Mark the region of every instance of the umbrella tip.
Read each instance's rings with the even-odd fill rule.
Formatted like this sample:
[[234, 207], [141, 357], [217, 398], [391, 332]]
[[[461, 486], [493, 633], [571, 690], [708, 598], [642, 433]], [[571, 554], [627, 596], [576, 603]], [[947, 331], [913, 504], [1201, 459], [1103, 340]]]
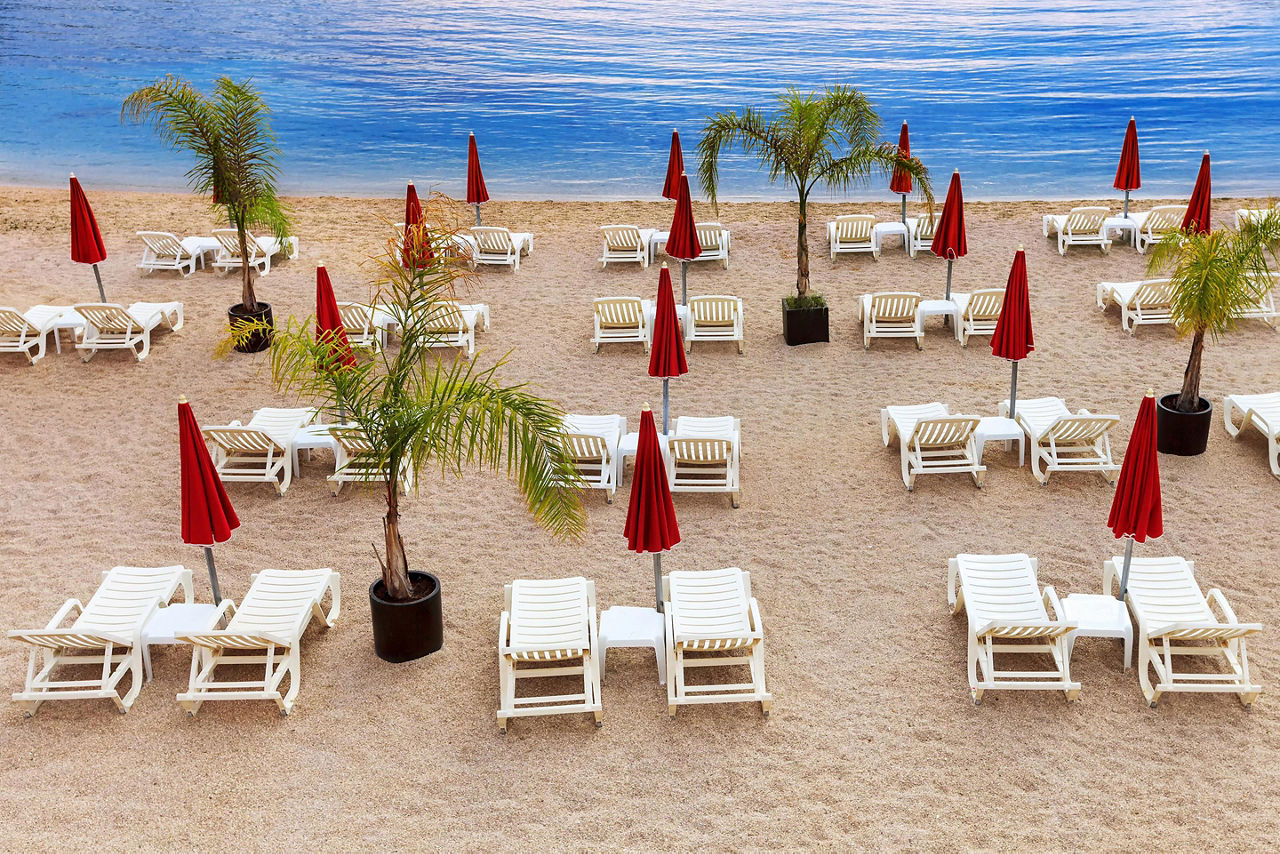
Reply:
[[662, 269], [667, 269], [668, 265], [666, 261], [663, 261], [661, 267], [662, 265]]
[[954, 170], [954, 174], [959, 174], [959, 169], [957, 168], [955, 169]]
[[1148, 397], [1154, 397], [1154, 393], [1153, 389], [1149, 387], [1147, 391], [1145, 396]]
[[325, 265], [323, 261], [317, 261], [316, 265], [317, 269], [321, 269], [325, 267]]
[[650, 405], [647, 402], [642, 405], [642, 412], [646, 412], [651, 411]]
[[74, 172], [71, 172], [69, 176], [70, 178], [74, 178], [76, 177]]
[[1017, 251], [1019, 252], [1023, 252], [1024, 250], [1024, 245], [1020, 242], [1017, 247]]
[[184, 394], [180, 394], [178, 400], [179, 404], [183, 404], [188, 402]]
[[1209, 157], [1210, 151], [1206, 149], [1204, 152], [1204, 155]]

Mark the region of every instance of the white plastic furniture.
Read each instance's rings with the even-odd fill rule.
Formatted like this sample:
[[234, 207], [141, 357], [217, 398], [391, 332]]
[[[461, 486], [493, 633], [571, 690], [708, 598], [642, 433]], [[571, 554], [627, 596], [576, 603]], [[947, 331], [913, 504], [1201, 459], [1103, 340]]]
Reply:
[[448, 347], [458, 349], [465, 358], [470, 358], [475, 353], [475, 334], [478, 328], [482, 328], [486, 325], [489, 312], [488, 306], [483, 304], [473, 305], [462, 305], [453, 301], [440, 301], [432, 304], [428, 315], [418, 322], [423, 323], [423, 330], [428, 338], [428, 347]]
[[[731, 238], [731, 231], [718, 222], [694, 223], [698, 236], [701, 253], [694, 261], [720, 261], [724, 269], [728, 269]], [[669, 231], [657, 231], [650, 237], [649, 256], [651, 264], [658, 251], [665, 251], [665, 245], [669, 238]]]
[[692, 352], [694, 342], [735, 342], [740, 356], [744, 350], [743, 306], [741, 298], [725, 295], [703, 295], [689, 298], [684, 326], [687, 349]]
[[163, 323], [172, 331], [180, 330], [184, 323], [182, 302], [135, 302], [127, 308], [118, 304], [76, 304], [73, 309], [85, 322], [84, 332], [75, 347], [83, 351], [82, 361], [87, 362], [100, 350], [129, 349], [140, 363], [149, 354], [152, 331]]
[[[385, 483], [388, 479], [388, 469], [381, 464], [365, 431], [355, 423], [330, 426], [330, 433], [334, 442], [335, 472], [327, 478], [334, 496], [338, 496], [346, 483]], [[405, 458], [402, 462], [401, 471], [397, 483], [402, 494], [413, 487], [413, 470], [410, 459]]]
[[650, 242], [655, 232], [655, 229], [645, 229], [632, 225], [605, 225], [600, 227], [603, 245], [602, 255], [600, 259], [601, 269], [605, 268], [609, 262], [620, 263], [639, 263], [643, 269], [649, 265]]
[[1100, 282], [1097, 287], [1097, 306], [1104, 312], [1108, 306], [1114, 304], [1120, 309], [1123, 329], [1133, 336], [1138, 325], [1162, 325], [1171, 323], [1172, 293], [1170, 279], [1152, 279], [1127, 282]]
[[[1120, 466], [1113, 461], [1109, 440], [1109, 430], [1119, 422], [1119, 415], [1094, 415], [1084, 408], [1073, 414], [1061, 398], [1045, 397], [1018, 400], [1016, 419], [1030, 441], [1033, 474], [1041, 485], [1046, 484], [1051, 473], [1057, 471], [1091, 471], [1099, 473], [1108, 483], [1113, 483]], [[1007, 398], [998, 405], [1003, 417], [1010, 411]]]
[[606, 490], [606, 503], [612, 503], [620, 480], [621, 466], [618, 449], [622, 438], [626, 433], [626, 418], [620, 415], [589, 416], [572, 414], [566, 414], [563, 419], [563, 433], [562, 440], [574, 463], [581, 479], [580, 484], [589, 488]]
[[1105, 207], [1078, 207], [1071, 209], [1067, 215], [1044, 215], [1042, 220], [1043, 234], [1046, 238], [1056, 234], [1059, 254], [1065, 256], [1067, 248], [1074, 246], [1098, 246], [1104, 255], [1109, 253], [1111, 242], [1106, 223], [1110, 211]]
[[931, 214], [926, 212], [916, 217], [908, 217], [906, 223], [909, 235], [908, 246], [908, 254], [913, 260], [920, 251], [932, 251], [930, 247], [935, 235], [936, 228], [941, 216], [941, 209]]
[[[448, 233], [431, 224], [424, 223], [430, 243], [434, 251], [450, 258], [455, 262], [472, 270], [476, 269], [476, 260], [479, 250], [475, 240], [471, 235], [463, 233]], [[403, 264], [403, 248], [405, 241], [405, 223], [398, 222], [393, 225], [396, 230], [396, 241], [392, 251], [396, 264]]]
[[[617, 467], [615, 477], [615, 483], [621, 485], [623, 477], [625, 464], [627, 458], [636, 456], [638, 448], [639, 432], [629, 432], [624, 435], [619, 442], [618, 451], [615, 458]], [[663, 455], [664, 462], [669, 468], [670, 462], [668, 450], [669, 436], [658, 431], [657, 436], [660, 449]]]
[[204, 439], [212, 446], [215, 469], [224, 483], [239, 482], [271, 482], [280, 496], [286, 492], [294, 475], [297, 463], [296, 439], [300, 430], [313, 422], [319, 413], [315, 408], [268, 408], [257, 409], [246, 426], [237, 420], [227, 425], [208, 425], [202, 428]]
[[153, 677], [150, 648], [154, 645], [178, 644], [177, 637], [187, 632], [200, 630], [210, 625], [210, 618], [217, 610], [217, 605], [209, 603], [177, 603], [158, 609], [143, 627], [141, 635], [142, 651], [146, 682], [152, 681]]
[[217, 252], [221, 245], [216, 238], [193, 236], [180, 239], [172, 233], [153, 231], [139, 231], [135, 233], [144, 243], [143, 253], [137, 267], [148, 274], [158, 270], [172, 270], [180, 272], [184, 278], [193, 274], [197, 268], [203, 267], [206, 254]]
[[1257, 222], [1261, 220], [1269, 214], [1274, 212], [1278, 208], [1272, 207], [1264, 209], [1237, 209], [1234, 213], [1234, 226], [1238, 231], [1244, 223]]
[[975, 434], [981, 417], [966, 415], [950, 415], [947, 405], [937, 402], [918, 405], [885, 407], [881, 411], [882, 440], [887, 448], [896, 433], [899, 441], [902, 479], [909, 491], [913, 491], [915, 478], [921, 474], [946, 473], [968, 473], [977, 487], [981, 488], [985, 471], [978, 453]]
[[1144, 254], [1151, 244], [1158, 242], [1167, 234], [1181, 230], [1183, 220], [1187, 211], [1187, 205], [1166, 205], [1153, 207], [1151, 211], [1131, 213], [1129, 217], [1134, 223], [1135, 227], [1134, 245], [1139, 253]]
[[985, 443], [989, 441], [1004, 441], [1007, 447], [1016, 440], [1018, 447], [1018, 455], [1019, 467], [1023, 465], [1025, 433], [1020, 425], [1015, 420], [1002, 416], [987, 416], [981, 418], [974, 432], [975, 451], [977, 459], [981, 461], [983, 455]]
[[489, 265], [510, 266], [514, 271], [518, 271], [521, 257], [530, 253], [533, 248], [533, 235], [529, 233], [513, 232], [506, 228], [476, 226], [471, 228], [471, 236], [476, 246], [475, 263]]
[[[860, 317], [863, 327], [863, 337], [864, 349], [869, 349], [873, 338], [914, 338], [918, 350], [922, 348], [923, 337], [922, 318], [918, 311], [921, 303], [920, 294], [912, 292], [884, 292], [862, 295]], [[948, 312], [955, 312], [955, 304], [948, 303]]]
[[901, 239], [902, 248], [906, 253], [910, 254], [910, 233], [906, 224], [898, 221], [877, 222], [872, 231], [872, 240], [878, 255], [883, 253], [885, 237], [896, 236]]
[[344, 332], [351, 347], [368, 349], [375, 352], [381, 347], [386, 345], [387, 337], [386, 327], [375, 325], [374, 319], [375, 311], [373, 307], [365, 304], [344, 301], [337, 304], [338, 309]]
[[953, 294], [953, 299], [945, 299], [921, 300], [917, 308], [917, 317], [921, 336], [925, 331], [925, 320], [930, 317], [940, 316], [948, 319], [953, 329], [959, 325], [960, 313], [960, 308], [955, 301]]
[[[1236, 439], [1251, 426], [1258, 430], [1267, 440], [1267, 457], [1272, 474], [1280, 479], [1280, 391], [1274, 393], [1247, 395], [1228, 395], [1224, 398], [1223, 409], [1224, 428], [1232, 439]], [[1238, 426], [1234, 423], [1238, 413], [1242, 420]]]
[[668, 481], [671, 492], [729, 492], [732, 508], [738, 508], [740, 500], [740, 482], [741, 429], [739, 419], [730, 416], [714, 417], [698, 417], [682, 416], [674, 419], [671, 435], [667, 442]]
[[270, 274], [273, 255], [284, 253], [288, 259], [296, 258], [300, 249], [297, 236], [291, 236], [282, 241], [273, 236], [256, 237], [251, 233], [246, 232], [247, 259], [241, 257], [238, 232], [234, 229], [215, 229], [211, 232], [219, 245], [214, 259], [213, 266], [224, 273], [241, 267], [247, 262], [249, 266], [260, 271], [262, 275]]
[[667, 681], [665, 646], [665, 616], [654, 609], [628, 606], [613, 606], [600, 613], [599, 634], [599, 666], [602, 682], [605, 674], [607, 650], [612, 647], [621, 648], [650, 648], [654, 649], [660, 685], [665, 685]]
[[1113, 232], [1123, 241], [1127, 240], [1132, 245], [1136, 246], [1137, 224], [1130, 216], [1108, 216], [1103, 223], [1105, 233], [1110, 237]]
[[830, 259], [834, 261], [837, 254], [870, 253], [874, 259], [878, 260], [880, 252], [879, 246], [874, 237], [874, 229], [877, 221], [873, 215], [842, 215], [827, 223], [827, 234], [829, 245]]
[[645, 352], [649, 351], [651, 336], [650, 317], [654, 310], [650, 301], [635, 297], [608, 297], [595, 299], [593, 305], [594, 332], [591, 340], [598, 354], [601, 345], [607, 343], [641, 343]]
[[[54, 307], [38, 306], [23, 314], [13, 307], [0, 307], [0, 353], [19, 353], [28, 359], [29, 364], [33, 365], [44, 357], [47, 342], [50, 332], [54, 334], [56, 343], [56, 323], [64, 309]], [[38, 309], [53, 309], [53, 311], [38, 311]]]
[[1124, 602], [1108, 595], [1075, 593], [1061, 599], [1064, 621], [1077, 624], [1077, 628], [1067, 635], [1066, 650], [1069, 659], [1073, 653], [1076, 637], [1095, 637], [1119, 639], [1123, 641], [1123, 669], [1127, 671], [1132, 664], [1133, 625]]
[[977, 290], [971, 293], [952, 293], [951, 300], [955, 304], [956, 310], [953, 327], [962, 347], [967, 347], [968, 338], [976, 335], [987, 336], [993, 335], [1002, 310], [1005, 292], [1003, 288]]

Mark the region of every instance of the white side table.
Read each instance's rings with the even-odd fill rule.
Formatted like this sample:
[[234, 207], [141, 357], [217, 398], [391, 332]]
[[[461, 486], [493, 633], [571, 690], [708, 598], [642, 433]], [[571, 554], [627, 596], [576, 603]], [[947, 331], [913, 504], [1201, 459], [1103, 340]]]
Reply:
[[900, 236], [903, 250], [907, 252], [909, 235], [906, 225], [898, 220], [891, 222], [877, 222], [872, 231], [872, 243], [877, 255], [882, 254], [884, 238], [890, 236]]
[[958, 305], [951, 299], [938, 299], [936, 300], [921, 300], [917, 308], [916, 319], [918, 328], [923, 330], [925, 319], [930, 316], [942, 316], [951, 318], [953, 324], [958, 325], [960, 321], [960, 313]]
[[[627, 457], [634, 457], [638, 449], [638, 431], [625, 434], [621, 439], [615, 457], [615, 484], [620, 487], [625, 467], [625, 461]], [[659, 431], [657, 435], [665, 462], [667, 455], [667, 445], [668, 437]]]
[[666, 685], [665, 623], [663, 614], [653, 609], [628, 606], [614, 606], [605, 610], [600, 616], [599, 629], [600, 659], [599, 663], [602, 681], [604, 676], [607, 649], [611, 647], [652, 647], [655, 653], [660, 684]]
[[335, 427], [344, 425], [326, 424], [315, 424], [300, 428], [294, 433], [291, 442], [292, 461], [296, 477], [299, 472], [298, 450], [307, 450], [309, 460], [311, 450], [324, 448], [336, 452], [337, 444], [330, 431]]
[[141, 640], [146, 681], [152, 681], [152, 668], [150, 654], [150, 646], [154, 644], [177, 644], [176, 635], [202, 631], [208, 628], [217, 608], [212, 604], [179, 603], [160, 608], [156, 612], [145, 625], [141, 633]]
[[1127, 236], [1131, 245], [1136, 245], [1137, 230], [1137, 224], [1132, 218], [1123, 216], [1114, 216], [1103, 219], [1104, 232], [1109, 236], [1111, 232], [1116, 231], [1122, 240]]
[[1018, 459], [1020, 468], [1024, 463], [1024, 444], [1025, 434], [1018, 422], [1006, 417], [992, 416], [981, 418], [978, 426], [974, 433], [977, 457], [980, 463], [983, 454], [984, 446], [987, 441], [1002, 440], [1007, 443], [1016, 440], [1018, 444]]
[[1133, 628], [1125, 603], [1109, 595], [1085, 594], [1070, 594], [1061, 600], [1063, 611], [1062, 619], [1078, 623], [1079, 628], [1069, 634], [1067, 640], [1068, 657], [1070, 657], [1077, 636], [1118, 638], [1124, 640], [1124, 669], [1128, 670], [1132, 662]]

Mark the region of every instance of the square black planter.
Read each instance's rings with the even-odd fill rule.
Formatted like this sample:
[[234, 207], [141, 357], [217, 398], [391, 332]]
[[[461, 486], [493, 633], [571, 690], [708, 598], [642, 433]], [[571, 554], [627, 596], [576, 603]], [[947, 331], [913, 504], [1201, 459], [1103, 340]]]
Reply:
[[793, 346], [810, 343], [829, 342], [829, 315], [827, 306], [808, 308], [791, 308], [787, 306], [787, 300], [783, 298], [782, 302], [784, 342], [788, 345]]

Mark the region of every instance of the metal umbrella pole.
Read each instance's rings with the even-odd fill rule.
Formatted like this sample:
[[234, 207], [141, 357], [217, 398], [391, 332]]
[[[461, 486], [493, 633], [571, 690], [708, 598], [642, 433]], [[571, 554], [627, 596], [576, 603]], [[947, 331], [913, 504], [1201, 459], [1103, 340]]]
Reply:
[[220, 589], [211, 546], [204, 546], [204, 552], [213, 596], [214, 604], [218, 605], [221, 601]]
[[1130, 198], [1130, 191], [1126, 189], [1124, 197], [1123, 212], [1123, 217], [1126, 218], [1128, 217], [1128, 213]]
[[476, 218], [476, 225], [479, 226], [481, 225], [481, 217], [480, 204], [477, 203], [475, 206]]
[[907, 194], [901, 194], [901, 220], [904, 227], [906, 224], [907, 200]]
[[653, 561], [655, 581], [655, 594], [656, 608], [657, 612], [662, 613], [663, 611], [661, 596], [661, 553], [654, 553], [653, 557]]
[[[953, 259], [948, 258], [946, 290], [945, 300], [950, 300], [952, 279]], [[951, 322], [951, 316], [948, 314], [943, 316], [944, 325], [949, 327]]]
[[1012, 361], [1012, 372], [1009, 417], [1011, 419], [1016, 419], [1016, 396], [1017, 390], [1018, 360]]
[[1126, 536], [1126, 548], [1123, 563], [1120, 592], [1116, 598], [1123, 601], [1127, 588], [1127, 581], [1129, 576], [1134, 538], [1131, 536]]
[[663, 377], [663, 435], [669, 435], [669, 378]]
[[92, 267], [96, 280], [101, 302], [105, 304], [105, 295], [100, 274], [97, 263], [93, 263]]
[[682, 306], [687, 306], [687, 268], [688, 260], [681, 260], [682, 303]]

